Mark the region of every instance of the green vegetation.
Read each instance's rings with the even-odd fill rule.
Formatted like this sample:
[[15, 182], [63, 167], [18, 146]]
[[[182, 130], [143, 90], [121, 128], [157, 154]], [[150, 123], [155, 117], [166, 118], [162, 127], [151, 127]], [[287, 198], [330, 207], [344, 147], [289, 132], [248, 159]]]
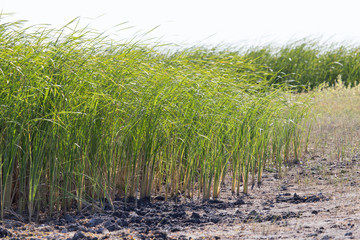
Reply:
[[[280, 175], [285, 163], [301, 158], [304, 136], [303, 122], [308, 113], [308, 100], [300, 95], [295, 95], [288, 81], [279, 81], [281, 74], [268, 68], [292, 71], [290, 62], [273, 60], [275, 56], [255, 51], [244, 55], [227, 50], [193, 48], [171, 53], [161, 53], [161, 46], [147, 46], [140, 43], [115, 43], [106, 38], [84, 29], [65, 34], [67, 27], [59, 30], [44, 28], [24, 29], [20, 23], [5, 23], [0, 25], [0, 199], [2, 218], [6, 209], [16, 209], [19, 213], [28, 212], [30, 219], [37, 213], [45, 208], [50, 212], [69, 209], [75, 202], [79, 208], [89, 204], [95, 208], [98, 200], [106, 198], [111, 202], [117, 196], [125, 197], [148, 198], [154, 193], [163, 195], [167, 198], [175, 196], [180, 192], [191, 197], [198, 196], [203, 199], [218, 198], [224, 176], [231, 176], [233, 192], [248, 192], [248, 186], [261, 182], [261, 176], [265, 167], [275, 167]], [[301, 65], [300, 70], [307, 71], [307, 65]], [[299, 61], [288, 48], [292, 59]], [[298, 80], [301, 84], [309, 83]]]
[[266, 46], [247, 49], [244, 53], [245, 58], [253, 58], [255, 63], [266, 66], [272, 71], [277, 73], [274, 83], [288, 82], [302, 90], [304, 86], [309, 86], [312, 90], [325, 82], [328, 86], [334, 86], [339, 75], [340, 75], [345, 86], [355, 87], [360, 79], [360, 47], [356, 46], [335, 44], [323, 44], [315, 40], [304, 39], [299, 41], [291, 43], [281, 47]]

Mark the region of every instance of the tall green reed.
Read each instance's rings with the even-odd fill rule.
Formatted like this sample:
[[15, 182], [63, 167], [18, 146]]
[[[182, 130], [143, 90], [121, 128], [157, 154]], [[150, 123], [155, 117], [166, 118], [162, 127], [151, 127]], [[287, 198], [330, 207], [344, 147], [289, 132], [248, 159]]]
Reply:
[[277, 164], [280, 172], [283, 163], [282, 156], [288, 159], [292, 153], [301, 151], [297, 144], [301, 136], [301, 124], [306, 115], [306, 100], [302, 105], [290, 100], [291, 96], [287, 84], [271, 85], [277, 76], [268, 69], [237, 53], [224, 50], [193, 48], [165, 54], [158, 51], [159, 47], [133, 43], [117, 44], [87, 29], [79, 29], [68, 33], [69, 24], [59, 30], [42, 28], [26, 29], [18, 24], [2, 24], [0, 38], [1, 98], [0, 139], [1, 177], [0, 188], [2, 218], [6, 209], [13, 208], [20, 212], [28, 212], [30, 220], [45, 208], [51, 211], [66, 211], [75, 205], [80, 209], [86, 205], [98, 209], [106, 199], [111, 203], [116, 196], [127, 198], [149, 198], [154, 194], [164, 194], [167, 199], [183, 193], [193, 197], [198, 196], [204, 200], [219, 197], [221, 185], [227, 174], [231, 171], [233, 191], [248, 192], [249, 178], [260, 183], [263, 170], [267, 164]]

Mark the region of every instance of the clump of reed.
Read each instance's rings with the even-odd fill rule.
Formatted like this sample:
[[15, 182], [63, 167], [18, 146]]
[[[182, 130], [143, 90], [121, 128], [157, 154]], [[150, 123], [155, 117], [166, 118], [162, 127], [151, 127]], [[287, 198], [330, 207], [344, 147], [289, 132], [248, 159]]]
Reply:
[[306, 38], [278, 47], [270, 45], [246, 49], [243, 53], [245, 57], [254, 59], [255, 63], [268, 67], [270, 71], [276, 72], [278, 76], [274, 79], [274, 83], [281, 83], [285, 82], [297, 87], [300, 92], [305, 87], [309, 87], [313, 89], [324, 83], [328, 86], [335, 86], [337, 78], [340, 75], [345, 86], [353, 87], [357, 85], [360, 78], [360, 50], [359, 46], [339, 43], [328, 43], [330, 44], [321, 43], [319, 40]]
[[295, 99], [287, 84], [271, 85], [277, 75], [268, 69], [239, 54], [224, 50], [193, 48], [165, 54], [160, 52], [157, 46], [147, 46], [140, 43], [115, 43], [86, 29], [73, 30], [65, 34], [68, 26], [58, 30], [46, 28], [24, 28], [20, 22], [0, 24], [0, 201], [2, 218], [6, 209], [13, 209], [21, 213], [28, 212], [30, 221], [35, 214], [47, 208], [50, 215], [55, 211], [67, 211], [75, 203], [80, 210], [86, 204], [96, 206], [98, 200], [106, 198], [111, 202], [117, 196], [124, 197], [149, 198], [154, 194], [161, 194], [168, 198], [181, 193], [206, 199], [219, 197], [221, 184], [227, 174], [231, 176], [233, 192], [248, 192], [248, 186], [261, 182], [261, 176], [265, 166], [274, 165], [281, 172], [284, 163], [301, 156], [302, 122], [307, 115], [308, 105], [305, 100]]

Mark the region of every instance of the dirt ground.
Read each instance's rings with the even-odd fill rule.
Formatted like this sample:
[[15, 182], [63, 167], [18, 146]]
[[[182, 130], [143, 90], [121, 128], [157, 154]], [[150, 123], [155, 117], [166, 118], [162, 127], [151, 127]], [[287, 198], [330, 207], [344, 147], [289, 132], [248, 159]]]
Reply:
[[[360, 157], [349, 163], [328, 163], [329, 168], [336, 168], [336, 171], [332, 170], [332, 175], [324, 177], [319, 171], [323, 169], [312, 167], [308, 169], [298, 166], [291, 170], [286, 178], [279, 181], [271, 174], [266, 175], [264, 179], [264, 186], [259, 189], [254, 189], [249, 195], [242, 198], [246, 204], [226, 210], [227, 214], [239, 212], [243, 217], [240, 221], [226, 222], [219, 224], [209, 224], [200, 228], [189, 228], [179, 233], [169, 235], [176, 237], [183, 235], [194, 238], [206, 238], [217, 237], [221, 239], [360, 239], [360, 214], [359, 167]], [[312, 160], [320, 162], [327, 161], [318, 157]], [[330, 182], [331, 177], [343, 179]], [[344, 176], [351, 172], [351, 176]], [[234, 217], [229, 219], [236, 219], [236, 213]]]
[[308, 151], [299, 163], [285, 169], [285, 176], [279, 179], [278, 174], [270, 169], [264, 173], [262, 185], [249, 191], [248, 195], [231, 195], [230, 178], [225, 182], [219, 199], [205, 202], [188, 199], [184, 196], [165, 202], [161, 196], [154, 197], [151, 201], [128, 202], [126, 206], [122, 199], [115, 199], [115, 212], [105, 206], [105, 212], [93, 214], [87, 210], [71, 213], [61, 217], [29, 224], [14, 212], [8, 212], [7, 218], [0, 226], [0, 238], [11, 239], [323, 239], [360, 239], [360, 90], [334, 89], [334, 91], [321, 92], [315, 97], [313, 130], [310, 135]]
[[291, 168], [285, 178], [279, 180], [276, 173], [267, 172], [264, 176], [262, 188], [255, 187], [248, 195], [231, 195], [230, 185], [224, 186], [221, 199], [204, 202], [193, 201], [183, 197], [165, 203], [160, 196], [150, 202], [141, 200], [135, 208], [135, 203], [131, 202], [124, 206], [124, 202], [120, 200], [115, 202], [116, 208], [115, 213], [110, 210], [101, 213], [91, 214], [87, 212], [69, 214], [62, 218], [36, 224], [27, 224], [15, 219], [5, 221], [0, 232], [0, 237], [7, 237], [11, 239], [139, 239], [308, 239], [360, 239], [360, 156], [355, 157], [350, 162], [328, 162], [320, 156], [310, 160], [317, 164], [303, 166], [299, 165]]

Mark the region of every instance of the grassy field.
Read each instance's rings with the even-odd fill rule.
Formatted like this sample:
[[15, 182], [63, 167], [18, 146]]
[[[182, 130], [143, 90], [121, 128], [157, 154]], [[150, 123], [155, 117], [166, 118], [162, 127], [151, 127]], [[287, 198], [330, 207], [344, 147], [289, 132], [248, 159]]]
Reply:
[[[359, 122], [358, 120], [360, 116], [360, 87], [346, 88], [339, 78], [339, 82], [334, 87], [326, 89], [319, 89], [313, 111], [317, 113], [316, 118], [317, 120], [313, 136], [314, 148], [320, 150], [328, 155], [332, 161], [344, 161], [351, 160], [351, 157], [360, 152], [360, 135]], [[327, 129], [331, 127], [331, 131]]]
[[[341, 79], [346, 86], [354, 86], [358, 77], [357, 48], [348, 50], [344, 47], [323, 49], [312, 42], [290, 45], [278, 50], [267, 47], [260, 49], [251, 49], [246, 53], [220, 49], [189, 48], [170, 53], [163, 53], [161, 46], [144, 45], [138, 42], [117, 43], [86, 29], [71, 31], [67, 29], [32, 28], [26, 29], [18, 22], [0, 24], [0, 198], [2, 218], [6, 208], [29, 214], [30, 221], [34, 214], [48, 209], [50, 216], [53, 211], [68, 211], [75, 203], [80, 210], [84, 205], [99, 208], [97, 201], [112, 201], [115, 197], [130, 198], [149, 198], [156, 193], [169, 198], [181, 193], [203, 199], [218, 198], [224, 176], [231, 176], [233, 193], [248, 192], [250, 186], [261, 183], [261, 178], [264, 168], [273, 169], [281, 176], [284, 165], [298, 162], [307, 146], [309, 126], [305, 124], [310, 112], [311, 95], [296, 93], [309, 87], [314, 88], [325, 82], [332, 85], [335, 79]], [[338, 157], [345, 156], [342, 145], [345, 141], [339, 139]], [[354, 64], [347, 65], [350, 57]]]

